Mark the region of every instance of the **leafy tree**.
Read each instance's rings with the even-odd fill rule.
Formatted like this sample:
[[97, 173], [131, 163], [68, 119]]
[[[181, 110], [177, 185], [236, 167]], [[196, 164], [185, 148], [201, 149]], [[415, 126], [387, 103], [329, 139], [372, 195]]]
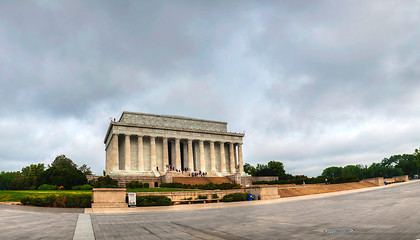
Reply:
[[249, 164], [250, 163], [245, 163], [244, 166], [244, 172], [245, 172], [251, 175], [252, 176], [254, 176], [256, 171], [255, 167]]
[[85, 164], [83, 164], [83, 165], [78, 168], [78, 169], [86, 175], [92, 175], [92, 171], [91, 171], [90, 167], [89, 167]]
[[40, 183], [43, 184], [62, 186], [66, 189], [72, 189], [73, 186], [82, 185], [86, 184], [87, 183], [87, 179], [84, 173], [79, 170], [76, 168], [71, 168], [73, 167], [67, 168], [51, 167], [45, 171], [40, 177]]
[[342, 172], [343, 168], [341, 167], [331, 166], [333, 167], [329, 167], [325, 169], [324, 169], [321, 175], [324, 177], [329, 178], [335, 178], [340, 177], [342, 176]]
[[23, 168], [22, 167], [21, 174], [24, 179], [25, 185], [29, 185], [29, 188], [37, 189], [39, 185], [38, 180], [39, 176], [44, 172], [45, 168], [44, 164], [40, 163], [38, 164], [32, 164]]
[[52, 163], [50, 167], [63, 168], [77, 168], [77, 165], [69, 158], [64, 155], [60, 155], [55, 158], [55, 159]]
[[8, 190], [11, 183], [16, 180], [16, 173], [12, 172], [6, 172], [2, 171], [0, 174], [0, 190]]
[[415, 149], [414, 156], [416, 156], [416, 160], [415, 161], [418, 166], [420, 166], [420, 147], [419, 149]]
[[[247, 168], [250, 174], [254, 176], [277, 176], [282, 179], [286, 179], [291, 176], [286, 175], [284, 168], [283, 163], [278, 161], [270, 161], [267, 165], [263, 164], [258, 164], [255, 168], [252, 166], [248, 164]], [[244, 167], [244, 172], [245, 170], [245, 165]]]
[[345, 177], [355, 176], [359, 177], [361, 174], [360, 168], [358, 166], [354, 165], [348, 165], [344, 167], [342, 171], [342, 176]]
[[270, 170], [274, 173], [276, 174], [271, 176], [279, 176], [279, 179], [287, 179], [286, 174], [283, 163], [278, 161], [269, 161], [267, 165]]

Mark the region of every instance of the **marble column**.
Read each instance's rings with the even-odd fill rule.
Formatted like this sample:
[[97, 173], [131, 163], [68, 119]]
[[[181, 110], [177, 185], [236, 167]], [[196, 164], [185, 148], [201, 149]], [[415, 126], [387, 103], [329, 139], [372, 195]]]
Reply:
[[200, 164], [200, 168], [201, 172], [205, 172], [206, 171], [205, 166], [205, 161], [204, 156], [205, 158], [204, 151], [204, 143], [201, 139], [199, 142], [199, 148]]
[[130, 140], [130, 135], [126, 134], [125, 137], [125, 144], [124, 142], [125, 148], [125, 166], [125, 171], [131, 171], [131, 150], [130, 145], [131, 147]]
[[238, 161], [237, 146], [238, 145], [234, 144], [234, 160], [235, 172], [237, 171]]
[[225, 147], [223, 142], [220, 142], [220, 150], [221, 172], [226, 173], [226, 160], [225, 151]]
[[138, 164], [138, 171], [140, 172], [144, 172], [144, 168], [143, 145], [143, 136], [138, 136], [138, 150], [137, 154]]
[[151, 171], [155, 171], [157, 166], [156, 161], [156, 152], [155, 137], [150, 137], [151, 152], [150, 156], [151, 154]]
[[176, 162], [175, 168], [179, 170], [181, 170], [181, 162], [180, 145], [180, 139], [175, 139], [175, 164]]
[[188, 140], [188, 165], [189, 171], [194, 171], [193, 153], [192, 141], [193, 140]]
[[216, 172], [216, 166], [215, 157], [215, 153], [214, 142], [212, 141], [210, 141], [210, 160], [211, 170], [212, 172]]
[[184, 141], [182, 145], [183, 147], [183, 152], [182, 161], [185, 169], [186, 168], [188, 167], [188, 147], [186, 143]]
[[235, 162], [234, 149], [234, 145], [233, 143], [229, 143], [229, 151], [230, 159], [229, 157], [230, 167], [230, 171], [231, 173], [235, 173]]
[[112, 138], [112, 150], [111, 159], [112, 163], [111, 171], [119, 171], [119, 147], [118, 134], [114, 134]]
[[238, 146], [238, 158], [239, 172], [242, 173], [244, 172], [243, 163], [242, 145], [242, 143], [239, 143]]
[[169, 170], [167, 168], [169, 164], [168, 151], [168, 138], [163, 138], [163, 162], [164, 168], [163, 170], [165, 171]]

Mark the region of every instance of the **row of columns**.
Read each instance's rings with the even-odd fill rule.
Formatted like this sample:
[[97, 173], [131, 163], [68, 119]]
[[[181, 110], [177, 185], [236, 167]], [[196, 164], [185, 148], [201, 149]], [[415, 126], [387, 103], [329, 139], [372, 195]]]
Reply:
[[[242, 143], [237, 143], [229, 142], [229, 160], [230, 166], [229, 166], [231, 173], [236, 173], [236, 161], [238, 166], [239, 172], [243, 173]], [[210, 141], [210, 169], [206, 169], [204, 150], [204, 141], [199, 139], [199, 151], [200, 171], [204, 172], [209, 171], [216, 172], [215, 147], [215, 141]], [[130, 139], [131, 135], [125, 135], [125, 156], [124, 154], [125, 162], [125, 171], [131, 171], [131, 149]], [[137, 160], [138, 162], [138, 171], [141, 172], [145, 171], [144, 167], [143, 142], [143, 136], [138, 136], [137, 134], [138, 142]], [[150, 158], [152, 170], [156, 169], [157, 165], [156, 158], [156, 137], [150, 136]], [[113, 156], [114, 160], [113, 165], [114, 170], [119, 170], [119, 151], [118, 134], [113, 135], [114, 140], [112, 142], [115, 156]], [[181, 169], [181, 162], [180, 139], [176, 138], [175, 141], [175, 165], [173, 161], [172, 164], [177, 169]], [[193, 140], [189, 139], [187, 140], [188, 146], [187, 145], [188, 157], [188, 166], [189, 170], [193, 170], [192, 167], [194, 165], [193, 152]], [[221, 173], [227, 173], [224, 142], [218, 142], [220, 145]], [[169, 166], [168, 143], [168, 138], [163, 137], [163, 166]], [[238, 144], [238, 156], [236, 156], [236, 152], [234, 148], [234, 144]]]

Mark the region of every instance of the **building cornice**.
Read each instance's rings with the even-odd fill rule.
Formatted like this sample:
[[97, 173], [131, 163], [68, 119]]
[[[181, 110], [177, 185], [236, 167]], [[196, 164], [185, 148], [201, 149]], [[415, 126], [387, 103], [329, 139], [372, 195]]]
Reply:
[[166, 127], [162, 127], [149, 125], [139, 124], [129, 123], [125, 123], [113, 121], [111, 121], [108, 128], [104, 141], [105, 145], [108, 138], [112, 128], [114, 125], [117, 126], [134, 127], [150, 129], [170, 130], [172, 131], [189, 132], [202, 133], [220, 135], [235, 136], [240, 137], [244, 137], [245, 133], [227, 132], [214, 131], [202, 130], [195, 130], [183, 128], [170, 127], [170, 128]]

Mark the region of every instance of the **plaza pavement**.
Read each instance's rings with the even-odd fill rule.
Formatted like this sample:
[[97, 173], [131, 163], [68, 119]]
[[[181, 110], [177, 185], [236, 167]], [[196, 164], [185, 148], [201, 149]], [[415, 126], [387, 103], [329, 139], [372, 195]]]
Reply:
[[114, 209], [103, 209], [99, 211], [88, 209], [84, 213], [83, 209], [54, 209], [0, 204], [0, 239], [73, 239], [108, 239], [415, 239], [420, 239], [420, 181], [412, 181], [407, 183], [339, 192], [264, 201], [184, 205], [161, 207]]

